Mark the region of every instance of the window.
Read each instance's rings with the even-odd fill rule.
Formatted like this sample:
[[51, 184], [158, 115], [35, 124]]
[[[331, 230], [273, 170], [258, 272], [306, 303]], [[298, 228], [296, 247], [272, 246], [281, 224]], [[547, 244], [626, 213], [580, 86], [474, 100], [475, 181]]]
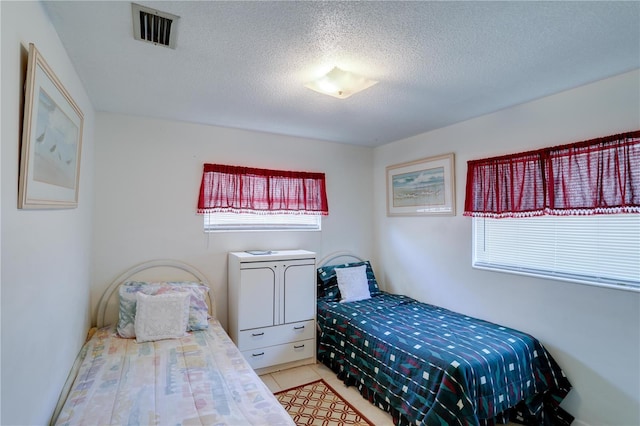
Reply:
[[206, 232], [220, 231], [287, 230], [321, 230], [321, 216], [328, 215], [328, 207], [324, 173], [274, 170], [212, 164], [205, 164], [200, 189], [197, 212], [204, 215], [204, 228]]
[[479, 217], [473, 218], [473, 267], [496, 270], [597, 285], [601, 285], [640, 291], [640, 214], [618, 214], [613, 215], [563, 216], [547, 216], [501, 219]]
[[477, 267], [628, 289], [640, 292], [640, 130], [566, 145], [468, 162], [465, 208], [464, 215], [473, 217], [473, 266]]
[[215, 212], [204, 215], [204, 226], [205, 232], [226, 231], [269, 231], [280, 230], [321, 231], [321, 215], [273, 214], [230, 213]]

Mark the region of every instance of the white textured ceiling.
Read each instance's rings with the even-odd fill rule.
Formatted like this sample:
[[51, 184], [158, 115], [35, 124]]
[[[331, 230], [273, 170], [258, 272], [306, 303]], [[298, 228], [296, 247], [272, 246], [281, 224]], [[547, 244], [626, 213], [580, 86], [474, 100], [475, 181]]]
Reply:
[[[351, 2], [141, 1], [137, 3], [180, 16], [175, 51], [132, 39], [131, 3], [120, 1], [44, 2], [49, 15], [97, 110], [209, 124], [362, 145], [378, 146], [628, 71], [640, 68], [640, 2]], [[304, 83], [335, 65], [379, 81], [377, 85], [344, 101], [305, 89]]]

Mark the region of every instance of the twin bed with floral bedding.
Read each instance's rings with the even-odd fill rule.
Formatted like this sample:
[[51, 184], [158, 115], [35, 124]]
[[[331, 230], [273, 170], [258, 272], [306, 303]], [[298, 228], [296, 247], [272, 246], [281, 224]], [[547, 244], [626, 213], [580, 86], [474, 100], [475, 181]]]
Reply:
[[491, 425], [510, 421], [533, 426], [570, 424], [574, 418], [558, 406], [572, 387], [556, 362], [538, 340], [525, 333], [418, 301], [406, 296], [391, 294], [380, 291], [369, 261], [352, 261], [338, 264], [325, 260], [318, 269], [317, 321], [318, 325], [318, 360], [334, 370], [347, 385], [355, 385], [365, 398], [391, 414], [396, 425]]
[[[248, 364], [215, 317], [209, 288], [203, 275], [189, 265], [174, 261], [152, 261], [135, 267], [121, 275], [109, 288], [101, 300], [98, 312], [98, 329], [82, 348], [52, 420], [56, 425], [108, 425], [121, 424], [152, 425], [293, 425], [293, 420]], [[167, 267], [191, 274], [192, 281], [141, 281], [128, 279], [146, 269]], [[117, 308], [111, 306], [111, 320], [108, 311], [114, 299], [118, 299]]]

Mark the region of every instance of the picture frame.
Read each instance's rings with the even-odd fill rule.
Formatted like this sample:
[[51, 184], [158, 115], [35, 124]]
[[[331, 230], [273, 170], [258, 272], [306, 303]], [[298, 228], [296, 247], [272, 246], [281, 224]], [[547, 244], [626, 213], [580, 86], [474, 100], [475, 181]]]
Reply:
[[25, 87], [24, 116], [22, 133], [18, 196], [18, 209], [51, 209], [76, 208], [78, 203], [79, 180], [83, 127], [83, 113], [34, 45], [30, 42], [29, 47]]
[[431, 157], [386, 167], [387, 195], [387, 216], [455, 216], [455, 174], [454, 153]]

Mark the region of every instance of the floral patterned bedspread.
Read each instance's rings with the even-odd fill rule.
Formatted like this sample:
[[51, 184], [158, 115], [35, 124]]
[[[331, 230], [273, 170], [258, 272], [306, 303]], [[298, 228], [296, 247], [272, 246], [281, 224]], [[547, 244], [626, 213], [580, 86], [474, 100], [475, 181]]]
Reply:
[[319, 344], [318, 359], [338, 372], [345, 383], [356, 385], [364, 396], [377, 405], [390, 412], [398, 425], [490, 425], [510, 421], [534, 425], [568, 425], [574, 419], [558, 406], [572, 386], [556, 362], [538, 340], [522, 332], [417, 301], [408, 297], [384, 293], [364, 301], [345, 303], [318, 299]]
[[217, 320], [211, 320], [208, 330], [196, 331], [183, 338], [142, 343], [118, 337], [113, 326], [101, 329], [85, 344], [80, 355], [84, 358], [70, 393], [56, 421], [57, 425], [135, 425], [189, 425], [193, 424], [224, 425], [294, 425], [292, 419], [242, 356]]

